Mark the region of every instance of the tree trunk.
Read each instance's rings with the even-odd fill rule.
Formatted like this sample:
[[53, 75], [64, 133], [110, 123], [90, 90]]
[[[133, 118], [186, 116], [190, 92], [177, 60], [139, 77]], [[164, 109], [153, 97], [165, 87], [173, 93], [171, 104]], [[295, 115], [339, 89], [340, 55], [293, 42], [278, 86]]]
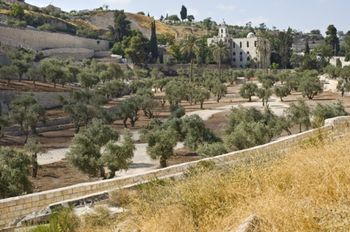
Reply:
[[32, 157], [32, 177], [35, 178], [37, 177], [38, 169], [37, 154], [34, 154]]
[[201, 102], [200, 105], [200, 109], [203, 109], [203, 102]]
[[100, 167], [100, 171], [99, 169], [100, 173], [100, 177], [103, 177], [101, 178], [106, 179], [106, 175], [105, 172], [104, 167]]
[[163, 168], [167, 167], [167, 159], [163, 157], [161, 157], [160, 160], [160, 164], [161, 168]]
[[299, 127], [299, 133], [303, 132], [302, 131], [302, 124], [300, 122]]
[[123, 123], [125, 128], [127, 128], [127, 118], [124, 118]]
[[110, 170], [109, 177], [109, 179], [111, 179], [115, 177], [115, 174], [116, 170]]

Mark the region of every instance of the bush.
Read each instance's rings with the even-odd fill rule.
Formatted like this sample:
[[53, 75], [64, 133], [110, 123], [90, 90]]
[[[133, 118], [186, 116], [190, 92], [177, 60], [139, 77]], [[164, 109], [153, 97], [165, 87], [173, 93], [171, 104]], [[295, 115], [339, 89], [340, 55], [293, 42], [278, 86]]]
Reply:
[[347, 114], [344, 107], [340, 101], [336, 102], [338, 103], [329, 104], [321, 105], [323, 104], [318, 104], [312, 113], [313, 117], [312, 125], [314, 128], [317, 127], [323, 126], [326, 119], [332, 118], [340, 116], [346, 116]]
[[214, 143], [210, 144], [206, 143], [202, 145], [201, 144], [197, 150], [197, 153], [202, 156], [207, 157], [211, 157], [221, 155], [227, 153], [227, 151], [223, 143], [219, 142], [218, 143]]
[[184, 116], [185, 114], [185, 108], [181, 106], [171, 105], [170, 107], [171, 117], [176, 118], [180, 118]]
[[57, 28], [51, 24], [46, 23], [36, 28], [39, 30], [45, 31], [56, 32], [57, 30]]
[[10, 148], [0, 147], [0, 199], [5, 198], [12, 197], [32, 192], [32, 185], [28, 178], [30, 174], [29, 168], [31, 163], [29, 156], [19, 151]]
[[50, 217], [48, 225], [41, 225], [29, 231], [33, 232], [75, 232], [79, 226], [80, 222], [79, 218], [75, 215], [72, 208], [61, 208], [54, 212], [53, 213]]

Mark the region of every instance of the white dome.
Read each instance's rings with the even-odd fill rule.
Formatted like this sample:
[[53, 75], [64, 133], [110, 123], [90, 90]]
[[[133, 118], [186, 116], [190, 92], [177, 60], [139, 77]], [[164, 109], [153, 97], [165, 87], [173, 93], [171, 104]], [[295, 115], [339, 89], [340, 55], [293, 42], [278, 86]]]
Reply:
[[248, 33], [247, 38], [255, 38], [256, 37], [254, 33], [253, 32], [249, 32], [251, 33]]

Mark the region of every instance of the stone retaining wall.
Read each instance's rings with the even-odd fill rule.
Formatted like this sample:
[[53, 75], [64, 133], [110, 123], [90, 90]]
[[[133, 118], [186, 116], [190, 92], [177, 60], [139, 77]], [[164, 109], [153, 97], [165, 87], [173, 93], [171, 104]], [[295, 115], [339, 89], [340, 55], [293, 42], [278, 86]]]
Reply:
[[[188, 162], [190, 163], [181, 164], [162, 169], [151, 171], [143, 174], [126, 177], [88, 183], [85, 183], [63, 188], [37, 193], [11, 198], [0, 200], [0, 229], [9, 226], [26, 215], [40, 210], [52, 204], [101, 192], [111, 191], [138, 185], [142, 183], [148, 182], [157, 178], [161, 179], [181, 176], [185, 171], [194, 166], [200, 161]], [[234, 164], [239, 165], [250, 159], [266, 155], [280, 153], [284, 153], [296, 148], [304, 141], [321, 134], [326, 138], [332, 140], [350, 133], [350, 117], [338, 117], [338, 118], [327, 120], [326, 125], [321, 128], [290, 136], [281, 139], [267, 144], [244, 150], [230, 153], [215, 157], [202, 159], [206, 161], [214, 161], [217, 165]]]
[[0, 26], [0, 43], [6, 45], [16, 47], [21, 47], [28, 48], [40, 51], [40, 50], [60, 48], [83, 48], [90, 49], [96, 51], [102, 51], [109, 50], [109, 42], [105, 40], [97, 40], [80, 37], [67, 34], [59, 33], [54, 33], [34, 30], [28, 29], [22, 29], [3, 26]]

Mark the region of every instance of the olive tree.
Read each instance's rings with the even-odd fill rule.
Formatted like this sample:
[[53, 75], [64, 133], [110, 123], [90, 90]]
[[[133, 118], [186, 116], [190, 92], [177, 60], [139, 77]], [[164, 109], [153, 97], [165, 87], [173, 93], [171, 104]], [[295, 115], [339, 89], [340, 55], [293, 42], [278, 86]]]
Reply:
[[252, 97], [255, 96], [258, 89], [258, 86], [256, 84], [252, 83], [245, 83], [240, 89], [240, 96], [244, 98], [248, 98], [249, 102], [251, 102], [252, 101]]
[[0, 145], [0, 198], [7, 198], [16, 196], [32, 192], [32, 185], [28, 178], [30, 173], [29, 169], [31, 161], [28, 156], [24, 153], [20, 151], [11, 148], [1, 147]]
[[132, 128], [133, 127], [134, 127], [136, 122], [139, 118], [139, 114], [138, 113], [141, 108], [141, 104], [142, 98], [141, 100], [140, 96], [134, 96], [132, 97], [127, 99], [122, 102], [119, 107], [119, 114], [123, 121], [124, 127], [127, 128], [127, 120], [129, 119]]
[[270, 88], [266, 89], [267, 88], [258, 88], [257, 91], [256, 95], [262, 100], [263, 107], [264, 106], [268, 104], [269, 97], [270, 98], [272, 96], [272, 92]]
[[18, 70], [17, 66], [13, 65], [9, 65], [7, 66], [2, 66], [0, 69], [0, 79], [5, 80], [7, 80], [7, 85], [9, 85], [11, 80], [17, 78], [19, 74], [19, 70]]
[[37, 176], [39, 165], [37, 159], [38, 154], [43, 153], [44, 151], [44, 149], [37, 139], [29, 139], [25, 145], [24, 148], [26, 152], [30, 155], [31, 159], [32, 173], [32, 177], [34, 178], [38, 177]]
[[197, 87], [193, 90], [194, 94], [194, 97], [195, 105], [198, 101], [200, 104], [200, 108], [203, 109], [203, 105], [205, 100], [208, 100], [210, 97], [210, 93], [206, 88], [202, 87]]
[[11, 103], [9, 109], [9, 119], [13, 122], [19, 125], [21, 131], [25, 136], [25, 143], [27, 142], [30, 132], [36, 134], [36, 127], [38, 122], [41, 121], [45, 122], [46, 118], [45, 114], [45, 110], [37, 101], [33, 96], [27, 95], [23, 95], [14, 99]]
[[293, 124], [298, 125], [299, 125], [299, 132], [302, 132], [302, 127], [304, 126], [308, 131], [309, 127], [310, 129], [311, 123], [310, 117], [311, 113], [310, 109], [305, 102], [305, 101], [300, 100], [296, 103], [292, 103], [288, 109], [287, 110], [287, 117]]
[[155, 130], [149, 133], [148, 138], [148, 143], [147, 152], [152, 159], [160, 159], [160, 166], [162, 167], [166, 167], [168, 158], [173, 155], [173, 149], [175, 146], [177, 142], [176, 137], [173, 135], [177, 133], [175, 132], [171, 129], [167, 129], [163, 130]]
[[323, 89], [320, 81], [318, 77], [316, 76], [306, 75], [302, 78], [301, 78], [299, 86], [299, 91], [302, 93], [303, 97], [306, 97], [311, 100], [317, 95], [321, 93], [322, 93]]
[[69, 153], [67, 155], [68, 160], [76, 167], [83, 172], [88, 174], [91, 176], [99, 176], [106, 179], [105, 167], [110, 168], [110, 178], [114, 177], [115, 171], [127, 169], [133, 155], [134, 147], [130, 134], [126, 134], [125, 138], [121, 145], [115, 143], [117, 142], [119, 135], [111, 126], [105, 124], [100, 120], [93, 120], [92, 123], [87, 126], [88, 127], [77, 134], [73, 138]]
[[283, 85], [281, 86], [276, 86], [274, 89], [274, 91], [277, 97], [279, 97], [282, 102], [283, 100], [283, 98], [286, 97], [291, 94], [291, 92], [289, 88], [287, 86]]
[[218, 80], [217, 79], [214, 83], [213, 88], [211, 90], [212, 94], [216, 97], [216, 100], [219, 104], [220, 99], [225, 96], [227, 92], [227, 88], [225, 84], [222, 83]]

